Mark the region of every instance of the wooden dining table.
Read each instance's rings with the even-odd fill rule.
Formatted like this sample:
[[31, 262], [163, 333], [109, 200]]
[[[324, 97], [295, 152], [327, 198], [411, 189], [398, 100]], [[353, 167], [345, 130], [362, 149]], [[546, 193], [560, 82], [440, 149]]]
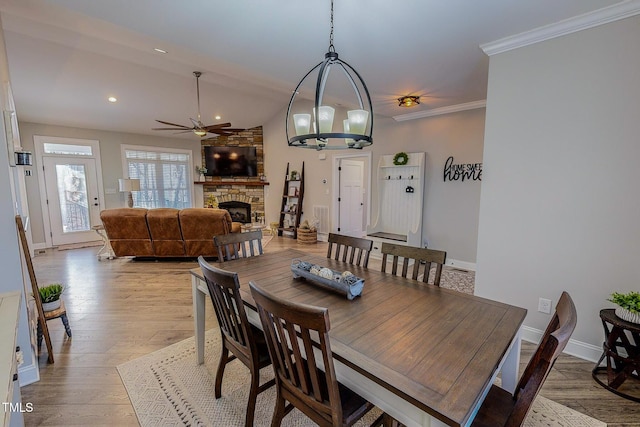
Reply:
[[[513, 392], [517, 381], [520, 350], [520, 329], [526, 315], [525, 309], [361, 267], [291, 249], [213, 265], [238, 273], [243, 297], [250, 321], [260, 327], [254, 301], [249, 292], [249, 280], [268, 292], [294, 302], [328, 307], [331, 327], [330, 342], [338, 380], [407, 426], [465, 426], [470, 424], [497, 375], [501, 373], [502, 387]], [[291, 264], [296, 258], [339, 271], [350, 271], [364, 280], [364, 288], [361, 295], [352, 300], [302, 279], [292, 277]], [[192, 283], [197, 363], [204, 363], [204, 328], [208, 291], [200, 269], [192, 269]]]

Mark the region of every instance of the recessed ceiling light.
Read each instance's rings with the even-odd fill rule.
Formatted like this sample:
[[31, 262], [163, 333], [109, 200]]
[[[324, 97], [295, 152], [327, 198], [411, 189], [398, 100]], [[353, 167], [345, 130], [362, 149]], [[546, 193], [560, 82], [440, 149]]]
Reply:
[[215, 118], [216, 120], [220, 120], [221, 118], [221, 116], [220, 115], [216, 115]]
[[154, 48], [154, 52], [155, 51], [159, 53], [166, 54], [167, 52], [168, 51], [158, 48]]
[[112, 103], [113, 103], [117, 102], [117, 98], [112, 96], [108, 98], [108, 101]]

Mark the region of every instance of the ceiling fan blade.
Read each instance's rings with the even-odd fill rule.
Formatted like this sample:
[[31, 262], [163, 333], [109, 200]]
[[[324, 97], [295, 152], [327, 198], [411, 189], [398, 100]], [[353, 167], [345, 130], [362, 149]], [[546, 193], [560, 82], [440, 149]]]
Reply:
[[[181, 130], [185, 128], [177, 128], [173, 127], [175, 128], [153, 128], [150, 130]], [[185, 131], [191, 131], [191, 129], [185, 129]]]
[[177, 124], [160, 120], [155, 120], [158, 122], [167, 125], [179, 127], [185, 129], [191, 129], [190, 127], [179, 124]]
[[[238, 132], [246, 130], [247, 129], [241, 128], [232, 128], [222, 127], [218, 125], [212, 125], [202, 128], [205, 130], [209, 132], [215, 132], [221, 130], [227, 131], [230, 132]], [[231, 124], [227, 124], [225, 125], [229, 125]]]
[[222, 128], [231, 126], [231, 123], [222, 123], [220, 124], [216, 124], [205, 126], [204, 127], [205, 129], [212, 128]]
[[222, 130], [230, 132], [237, 132], [246, 131], [246, 129], [244, 128], [223, 128], [225, 129], [220, 129], [218, 130]]

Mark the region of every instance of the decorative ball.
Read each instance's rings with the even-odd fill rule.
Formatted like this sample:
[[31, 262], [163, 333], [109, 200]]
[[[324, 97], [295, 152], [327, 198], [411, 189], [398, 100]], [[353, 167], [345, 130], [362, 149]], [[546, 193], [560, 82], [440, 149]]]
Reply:
[[340, 281], [345, 284], [350, 285], [354, 284], [358, 281], [358, 277], [352, 274], [348, 275], [343, 275]]
[[299, 268], [306, 271], [310, 271], [312, 267], [312, 264], [306, 261], [300, 261], [297, 266]]
[[321, 267], [318, 265], [313, 265], [310, 270], [311, 273], [315, 275], [319, 275], [322, 267]]
[[345, 271], [342, 273], [342, 277], [346, 277], [347, 276], [352, 275], [354, 274], [349, 271]]
[[321, 277], [331, 280], [333, 279], [333, 271], [330, 269], [325, 267], [320, 270], [319, 275]]

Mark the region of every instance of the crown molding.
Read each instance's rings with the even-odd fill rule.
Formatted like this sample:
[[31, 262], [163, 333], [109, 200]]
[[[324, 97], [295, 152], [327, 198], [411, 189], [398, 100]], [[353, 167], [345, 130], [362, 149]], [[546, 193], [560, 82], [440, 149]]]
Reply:
[[453, 113], [463, 111], [482, 108], [486, 108], [486, 100], [479, 100], [481, 101], [476, 101], [448, 106], [438, 108], [393, 116], [394, 121], [404, 121], [435, 116]]
[[480, 48], [489, 56], [495, 55], [501, 53], [540, 42], [598, 26], [640, 14], [640, 0], [625, 0], [625, 1], [603, 8], [567, 19], [529, 31], [497, 40], [493, 42], [480, 45]]

